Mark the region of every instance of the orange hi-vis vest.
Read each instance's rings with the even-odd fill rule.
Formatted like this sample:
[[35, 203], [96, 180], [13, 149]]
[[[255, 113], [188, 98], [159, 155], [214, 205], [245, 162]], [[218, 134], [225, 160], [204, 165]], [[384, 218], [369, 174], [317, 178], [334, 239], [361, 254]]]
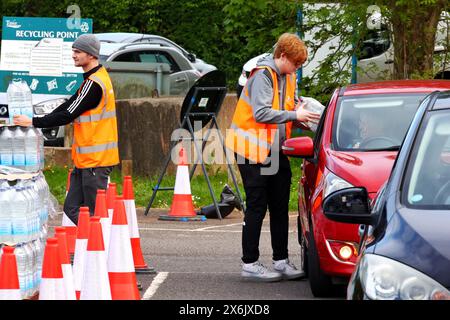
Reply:
[[88, 168], [110, 166], [115, 165], [119, 163], [118, 139], [115, 99], [112, 84], [109, 76], [105, 68], [102, 67], [87, 78], [99, 84], [103, 92], [101, 101], [95, 108], [85, 112], [74, 121], [74, 140], [72, 146], [72, 156], [74, 163], [77, 168]]
[[[271, 149], [272, 144], [277, 137], [276, 133], [278, 128], [277, 124], [261, 123], [257, 122], [254, 117], [247, 86], [246, 85], [237, 104], [230, 129], [227, 130], [226, 141], [226, 146], [231, 150], [245, 158], [250, 160], [255, 163], [263, 163], [267, 158]], [[284, 101], [284, 110], [291, 111], [295, 109], [295, 98], [296, 78], [295, 73], [286, 75], [286, 86]], [[269, 67], [258, 67], [253, 69], [249, 77], [253, 76], [256, 70], [261, 69], [267, 69], [271, 74], [273, 85], [273, 93], [272, 108], [276, 110], [281, 110], [280, 106], [279, 91], [277, 77], [277, 73]], [[286, 129], [286, 139], [290, 138], [292, 126], [292, 122], [285, 123]]]

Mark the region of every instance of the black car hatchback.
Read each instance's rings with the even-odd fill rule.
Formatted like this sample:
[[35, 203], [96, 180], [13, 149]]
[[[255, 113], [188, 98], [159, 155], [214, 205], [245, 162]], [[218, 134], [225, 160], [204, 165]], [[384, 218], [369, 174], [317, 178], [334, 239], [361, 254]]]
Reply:
[[358, 261], [347, 288], [347, 299], [400, 300], [450, 300], [450, 131], [450, 91], [432, 93], [426, 97], [419, 107], [404, 140], [388, 181], [380, 189], [373, 203], [369, 202], [367, 191], [363, 188], [349, 188], [337, 191], [323, 200], [323, 207], [326, 217], [335, 221], [361, 224], [360, 229], [361, 238]]

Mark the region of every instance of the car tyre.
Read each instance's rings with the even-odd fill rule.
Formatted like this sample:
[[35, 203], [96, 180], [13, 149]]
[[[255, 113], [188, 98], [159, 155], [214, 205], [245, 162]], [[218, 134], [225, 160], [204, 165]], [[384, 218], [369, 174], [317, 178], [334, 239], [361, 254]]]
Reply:
[[307, 258], [308, 266], [308, 276], [312, 293], [316, 297], [328, 297], [334, 294], [334, 287], [331, 280], [331, 277], [324, 274], [320, 267], [320, 262], [312, 229], [310, 230], [309, 237], [309, 241], [308, 260]]
[[306, 244], [306, 240], [303, 234], [300, 219], [300, 217], [297, 217], [298, 235], [298, 240], [300, 248], [300, 252], [301, 266], [300, 264], [301, 270], [305, 271], [305, 276], [308, 277], [308, 250]]

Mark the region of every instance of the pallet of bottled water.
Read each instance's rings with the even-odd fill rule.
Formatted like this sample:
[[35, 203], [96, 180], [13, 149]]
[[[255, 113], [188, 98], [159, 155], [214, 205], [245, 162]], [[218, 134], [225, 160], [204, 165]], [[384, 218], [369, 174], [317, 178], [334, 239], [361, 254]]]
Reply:
[[25, 115], [32, 119], [34, 112], [32, 100], [32, 93], [26, 81], [20, 78], [15, 78], [10, 81], [7, 89], [8, 117], [0, 119], [0, 124], [13, 124], [13, 117], [16, 115]]
[[28, 178], [24, 178], [26, 175], [19, 175], [22, 179], [17, 179], [17, 175], [13, 174], [6, 174], [0, 169], [0, 247], [4, 245], [14, 246], [17, 263], [19, 281], [22, 298], [29, 298], [36, 294], [39, 287], [41, 277], [42, 267], [43, 250], [47, 236], [48, 221], [49, 215], [53, 215], [55, 210], [54, 198], [50, 194], [48, 185], [42, 172], [34, 174], [28, 174]]
[[44, 168], [44, 139], [41, 131], [33, 127], [5, 126], [0, 126], [0, 165], [3, 167], [11, 167], [11, 171], [15, 173], [38, 172]]

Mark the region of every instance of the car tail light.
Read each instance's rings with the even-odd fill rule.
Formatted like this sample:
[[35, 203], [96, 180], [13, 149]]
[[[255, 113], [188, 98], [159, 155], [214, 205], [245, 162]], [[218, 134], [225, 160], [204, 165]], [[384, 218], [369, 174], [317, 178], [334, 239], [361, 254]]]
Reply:
[[357, 244], [350, 242], [339, 241], [331, 240], [326, 241], [328, 249], [335, 260], [345, 263], [350, 264], [355, 264], [358, 256]]

